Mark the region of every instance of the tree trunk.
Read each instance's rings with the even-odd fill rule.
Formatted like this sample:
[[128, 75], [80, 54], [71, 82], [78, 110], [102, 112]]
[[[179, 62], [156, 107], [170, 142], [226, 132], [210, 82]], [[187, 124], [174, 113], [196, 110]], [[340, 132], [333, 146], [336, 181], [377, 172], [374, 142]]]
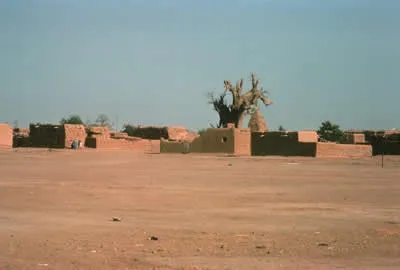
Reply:
[[243, 112], [239, 113], [239, 114], [236, 121], [235, 126], [237, 128], [242, 128], [244, 119], [245, 117], [245, 112]]

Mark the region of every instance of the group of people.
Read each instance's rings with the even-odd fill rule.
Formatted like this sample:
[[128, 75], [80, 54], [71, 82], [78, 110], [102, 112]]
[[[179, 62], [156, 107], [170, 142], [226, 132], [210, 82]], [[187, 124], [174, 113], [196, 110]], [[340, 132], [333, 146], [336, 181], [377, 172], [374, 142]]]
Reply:
[[83, 142], [80, 140], [76, 140], [76, 139], [72, 142], [71, 147], [71, 149], [78, 149], [83, 148]]

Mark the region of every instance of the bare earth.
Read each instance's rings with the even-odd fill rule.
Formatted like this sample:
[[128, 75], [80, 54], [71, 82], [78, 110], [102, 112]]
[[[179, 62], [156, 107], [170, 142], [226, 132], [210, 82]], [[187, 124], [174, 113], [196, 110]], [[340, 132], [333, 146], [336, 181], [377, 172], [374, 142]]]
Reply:
[[[27, 149], [0, 153], [0, 269], [121, 269], [374, 269], [400, 269], [400, 158], [386, 158], [384, 168], [379, 167], [380, 158], [361, 160], [321, 160], [305, 158], [242, 158], [183, 155], [147, 155], [124, 151], [78, 151], [60, 150], [54, 151]], [[113, 217], [121, 218], [120, 222], [112, 221]], [[153, 235], [159, 239], [149, 240]]]

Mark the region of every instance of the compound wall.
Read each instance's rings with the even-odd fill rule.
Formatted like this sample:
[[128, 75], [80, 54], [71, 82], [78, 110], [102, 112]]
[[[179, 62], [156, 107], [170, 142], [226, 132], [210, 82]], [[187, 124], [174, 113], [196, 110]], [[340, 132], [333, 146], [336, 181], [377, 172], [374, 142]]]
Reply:
[[72, 125], [68, 124], [64, 125], [41, 125], [30, 124], [30, 141], [32, 147], [39, 147], [62, 148], [70, 148], [72, 144], [73, 140], [79, 140], [85, 143], [86, 135], [86, 131], [84, 125]]
[[160, 140], [149, 140], [141, 139], [137, 140], [119, 139], [108, 138], [96, 137], [87, 137], [85, 143], [86, 147], [91, 148], [95, 148], [101, 150], [133, 150], [138, 152], [149, 153], [160, 153]]
[[7, 124], [0, 123], [0, 149], [7, 149], [12, 148], [13, 142], [13, 131], [11, 127]]
[[326, 143], [318, 142], [317, 145], [316, 157], [321, 158], [363, 158], [372, 157], [372, 145], [350, 144], [342, 144], [330, 143]]
[[256, 132], [251, 134], [251, 154], [255, 156], [298, 156], [315, 157], [317, 149], [316, 145], [317, 139], [316, 133], [310, 132], [305, 132], [303, 135], [302, 132]]
[[64, 145], [66, 148], [70, 148], [74, 140], [76, 140], [80, 141], [84, 143], [86, 139], [87, 136], [85, 127], [82, 125], [65, 124], [63, 127], [65, 134], [65, 140]]
[[161, 138], [166, 139], [172, 141], [192, 141], [199, 136], [194, 132], [190, 132], [184, 127], [164, 126], [160, 127], [154, 126], [138, 126], [133, 129], [133, 134], [130, 134], [131, 136], [146, 139], [156, 140], [160, 140]]
[[250, 156], [251, 154], [251, 130], [249, 129], [234, 129], [234, 153], [235, 155], [244, 156]]
[[32, 147], [40, 147], [61, 148], [65, 148], [65, 133], [64, 129], [62, 125], [42, 125], [30, 124], [30, 139]]
[[250, 142], [251, 134], [249, 129], [221, 128], [210, 128], [199, 137], [194, 140], [188, 145], [182, 142], [175, 142], [162, 140], [160, 144], [160, 153], [182, 153], [186, 152], [197, 153], [216, 153], [238, 155], [251, 155], [250, 146]]

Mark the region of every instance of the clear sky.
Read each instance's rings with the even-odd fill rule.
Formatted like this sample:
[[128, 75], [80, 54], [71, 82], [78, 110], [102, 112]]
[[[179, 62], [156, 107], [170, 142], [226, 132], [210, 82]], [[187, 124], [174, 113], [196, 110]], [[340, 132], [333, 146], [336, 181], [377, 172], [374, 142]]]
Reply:
[[281, 125], [288, 129], [315, 129], [324, 120], [331, 120], [344, 128], [377, 129], [400, 128], [400, 0], [394, 0], [147, 0], [0, 0], [0, 121], [12, 124], [14, 120], [25, 126], [32, 122], [57, 123], [61, 118], [70, 114], [78, 114], [85, 120], [94, 120], [99, 113], [105, 113], [113, 120], [118, 116], [120, 126], [125, 123], [152, 125], [181, 125], [193, 129], [205, 127], [217, 121], [217, 115], [207, 103], [207, 91], [223, 92], [223, 79], [235, 81], [242, 77], [247, 80], [250, 72], [257, 72], [265, 89], [269, 89], [274, 105], [261, 109], [272, 130]]

